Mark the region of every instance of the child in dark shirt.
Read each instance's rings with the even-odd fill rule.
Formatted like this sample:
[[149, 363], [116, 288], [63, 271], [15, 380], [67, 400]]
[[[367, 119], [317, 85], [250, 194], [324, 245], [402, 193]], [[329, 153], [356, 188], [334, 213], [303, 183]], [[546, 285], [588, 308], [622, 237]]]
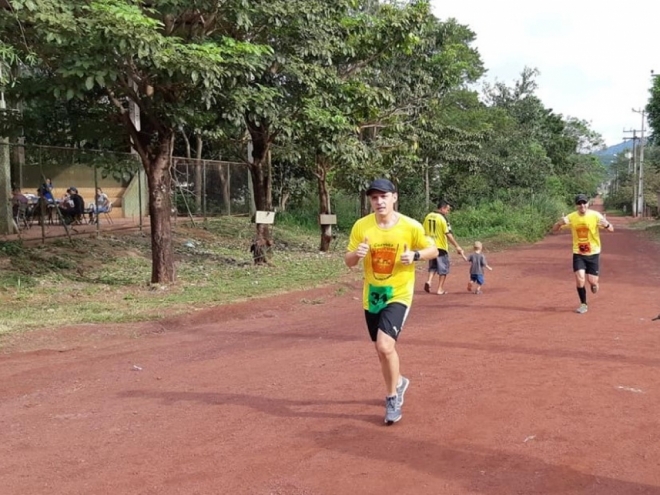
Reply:
[[464, 259], [470, 263], [470, 279], [468, 283], [467, 290], [476, 294], [482, 294], [481, 288], [484, 284], [484, 268], [492, 271], [492, 267], [489, 266], [483, 253], [482, 254], [483, 247], [481, 242], [475, 241], [473, 248], [475, 251], [468, 256], [463, 255]]

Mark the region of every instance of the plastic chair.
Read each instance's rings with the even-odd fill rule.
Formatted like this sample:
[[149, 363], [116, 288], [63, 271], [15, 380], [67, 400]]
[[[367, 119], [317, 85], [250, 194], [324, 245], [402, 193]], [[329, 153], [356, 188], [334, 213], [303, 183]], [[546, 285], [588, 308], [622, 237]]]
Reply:
[[111, 212], [112, 214], [112, 203], [109, 203], [108, 206], [108, 210], [103, 212], [102, 212], [105, 216], [105, 217], [109, 224], [112, 224], [112, 218], [110, 215]]
[[29, 228], [30, 226], [27, 215], [28, 205], [24, 203], [19, 203], [16, 215], [14, 219], [18, 228]]

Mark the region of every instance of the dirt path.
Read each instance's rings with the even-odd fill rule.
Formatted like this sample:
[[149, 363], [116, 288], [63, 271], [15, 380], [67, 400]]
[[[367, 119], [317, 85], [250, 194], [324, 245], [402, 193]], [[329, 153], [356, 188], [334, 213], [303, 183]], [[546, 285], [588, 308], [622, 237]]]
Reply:
[[660, 494], [660, 321], [651, 321], [660, 311], [660, 250], [637, 233], [620, 229], [604, 238], [601, 293], [589, 297], [589, 314], [573, 314], [578, 302], [572, 279], [568, 234], [560, 234], [523, 249], [492, 254], [483, 296], [465, 292], [467, 268], [455, 264], [445, 297], [425, 294], [421, 289], [425, 276], [420, 272], [415, 303], [399, 344], [404, 371], [411, 379], [402, 421], [391, 427], [383, 426], [382, 384], [374, 352], [366, 334], [357, 284], [300, 293], [200, 312], [186, 318], [129, 326], [90, 326], [31, 333], [0, 357], [0, 491], [3, 495], [48, 494], [245, 494], [314, 495], [399, 493], [438, 495], [586, 494], [599, 495]]

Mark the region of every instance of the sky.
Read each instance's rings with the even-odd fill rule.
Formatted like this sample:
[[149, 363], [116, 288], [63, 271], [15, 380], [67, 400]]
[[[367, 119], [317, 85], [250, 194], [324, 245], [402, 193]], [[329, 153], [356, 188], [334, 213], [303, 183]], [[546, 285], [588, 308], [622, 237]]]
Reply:
[[592, 129], [601, 134], [607, 146], [615, 145], [632, 136], [632, 129], [641, 130], [642, 115], [631, 110], [642, 110], [647, 104], [652, 83], [651, 70], [660, 73], [660, 35], [656, 28], [660, 5], [658, 0], [634, 0], [627, 2], [605, 2], [593, 0], [431, 0], [433, 12], [441, 21], [453, 17], [461, 24], [469, 26], [476, 35], [474, 46], [479, 52], [487, 72], [483, 80], [490, 82], [501, 81], [511, 86], [525, 67], [539, 69], [537, 95], [546, 107], [566, 117], [573, 117], [589, 122]]

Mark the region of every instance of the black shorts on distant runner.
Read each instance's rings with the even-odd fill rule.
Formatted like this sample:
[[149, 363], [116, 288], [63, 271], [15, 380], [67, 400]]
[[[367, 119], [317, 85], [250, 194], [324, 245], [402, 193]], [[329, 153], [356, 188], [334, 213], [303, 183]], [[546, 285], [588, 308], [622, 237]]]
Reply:
[[587, 255], [582, 255], [573, 253], [573, 271], [575, 272], [580, 270], [584, 270], [587, 274], [595, 276], [599, 276], [599, 254]]
[[372, 341], [376, 343], [377, 335], [379, 329], [391, 337], [396, 341], [401, 331], [407, 316], [409, 308], [403, 304], [399, 303], [391, 303], [377, 313], [371, 313], [365, 309], [365, 317], [369, 333]]

